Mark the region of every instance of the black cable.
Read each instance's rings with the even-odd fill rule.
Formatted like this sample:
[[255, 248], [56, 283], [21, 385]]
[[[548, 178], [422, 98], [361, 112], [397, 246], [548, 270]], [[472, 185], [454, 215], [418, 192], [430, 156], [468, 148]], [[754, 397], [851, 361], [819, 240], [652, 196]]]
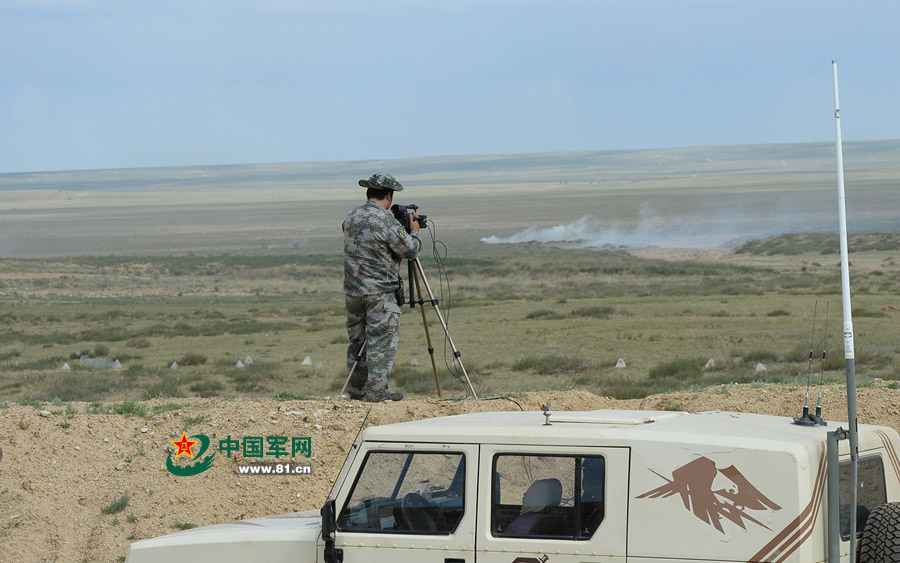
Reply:
[[517, 405], [520, 410], [524, 412], [525, 409], [524, 409], [520, 403], [511, 398], [507, 397], [491, 397], [489, 398], [482, 398], [481, 400], [491, 401], [492, 400], [506, 400], [512, 402]]
[[[480, 397], [479, 400], [482, 401], [495, 401], [504, 400], [512, 402], [521, 410], [519, 411], [525, 411], [524, 407], [517, 401], [511, 398], [502, 396], [500, 397]], [[465, 400], [469, 397], [462, 398], [430, 399], [428, 401], [433, 403], [448, 402], [460, 402]]]
[[[432, 257], [438, 268], [438, 275], [440, 303], [444, 305], [444, 320], [448, 330], [444, 335], [444, 362], [447, 369], [463, 387], [466, 391], [466, 399], [470, 393], [455, 362], [450, 362], [448, 353], [450, 317], [452, 306], [452, 292], [446, 268], [446, 262], [449, 252], [446, 244], [436, 238], [436, 225], [433, 219], [429, 219], [429, 234], [432, 240]], [[446, 282], [447, 301], [444, 300], [444, 286]]]

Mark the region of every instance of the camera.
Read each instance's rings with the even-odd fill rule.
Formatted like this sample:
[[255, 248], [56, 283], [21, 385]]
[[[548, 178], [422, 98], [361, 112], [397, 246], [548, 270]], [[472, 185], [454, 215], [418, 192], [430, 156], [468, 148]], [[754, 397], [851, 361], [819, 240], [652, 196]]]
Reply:
[[418, 206], [413, 204], [407, 205], [394, 204], [391, 208], [392, 213], [397, 220], [409, 234], [411, 231], [411, 220], [416, 220], [419, 224], [420, 228], [427, 228], [427, 215], [412, 216], [411, 212], [418, 210]]

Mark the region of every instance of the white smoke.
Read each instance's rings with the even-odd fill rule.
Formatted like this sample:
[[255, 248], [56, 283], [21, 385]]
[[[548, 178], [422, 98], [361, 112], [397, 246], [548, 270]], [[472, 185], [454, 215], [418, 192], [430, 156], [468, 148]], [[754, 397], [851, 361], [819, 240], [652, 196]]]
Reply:
[[545, 228], [531, 227], [507, 237], [490, 236], [480, 239], [483, 244], [502, 244], [536, 242], [546, 243], [559, 242], [579, 242], [584, 247], [675, 248], [711, 248], [730, 247], [741, 241], [760, 236], [772, 228], [763, 228], [758, 224], [736, 221], [734, 217], [703, 221], [666, 217], [650, 206], [645, 204], [641, 209], [637, 223], [633, 225], [611, 224], [605, 223], [593, 215], [586, 215], [570, 223]]
[[571, 223], [547, 228], [531, 227], [525, 230], [507, 237], [492, 236], [480, 239], [482, 243], [492, 244], [538, 242], [582, 242], [594, 238], [601, 229], [600, 219], [592, 215], [586, 215]]

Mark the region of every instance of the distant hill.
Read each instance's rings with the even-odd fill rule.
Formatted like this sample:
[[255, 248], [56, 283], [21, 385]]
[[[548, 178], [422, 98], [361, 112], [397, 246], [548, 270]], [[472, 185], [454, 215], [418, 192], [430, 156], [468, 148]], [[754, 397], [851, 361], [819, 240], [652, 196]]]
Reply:
[[[7, 174], [0, 176], [0, 258], [112, 254], [247, 253], [273, 252], [339, 254], [341, 249], [340, 225], [347, 210], [365, 199], [357, 181], [379, 171], [392, 173], [408, 187], [397, 202], [419, 204], [444, 242], [473, 255], [488, 251], [486, 245], [538, 241], [603, 246], [708, 248], [790, 233], [832, 232], [837, 219], [835, 150], [831, 142], [610, 151], [580, 151], [505, 155], [425, 157], [412, 159], [306, 163], [280, 163]], [[845, 152], [849, 229], [853, 232], [900, 232], [900, 140], [846, 143]]]
[[[0, 190], [71, 190], [114, 191], [225, 188], [248, 189], [280, 187], [346, 187], [376, 171], [386, 171], [411, 184], [448, 186], [491, 184], [518, 184], [557, 182], [610, 182], [658, 180], [694, 174], [737, 175], [776, 173], [783, 175], [834, 171], [834, 145], [830, 143], [798, 143], [792, 144], [741, 145], [610, 151], [580, 151], [473, 156], [440, 156], [409, 159], [225, 165], [0, 174]], [[900, 140], [848, 142], [844, 143], [846, 173], [900, 171]]]

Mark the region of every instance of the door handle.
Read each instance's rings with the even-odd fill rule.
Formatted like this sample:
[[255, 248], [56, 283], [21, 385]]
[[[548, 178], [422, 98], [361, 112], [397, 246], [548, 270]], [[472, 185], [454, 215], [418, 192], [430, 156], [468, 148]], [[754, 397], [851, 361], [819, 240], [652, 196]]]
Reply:
[[465, 559], [453, 558], [445, 558], [444, 562], [447, 563], [465, 563]]

